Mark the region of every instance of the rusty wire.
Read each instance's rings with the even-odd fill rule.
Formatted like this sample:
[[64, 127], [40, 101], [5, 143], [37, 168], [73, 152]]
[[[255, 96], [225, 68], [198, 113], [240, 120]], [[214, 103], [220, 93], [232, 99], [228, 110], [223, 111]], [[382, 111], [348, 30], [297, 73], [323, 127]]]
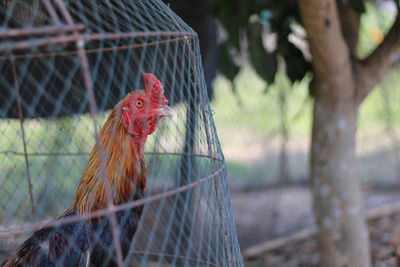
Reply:
[[32, 231], [43, 228], [43, 227], [47, 228], [60, 225], [72, 223], [77, 221], [81, 219], [90, 219], [105, 215], [114, 214], [119, 211], [125, 210], [131, 208], [133, 208], [145, 204], [158, 201], [164, 198], [166, 198], [191, 189], [201, 184], [206, 182], [211, 179], [220, 178], [218, 177], [224, 170], [223, 166], [212, 174], [206, 177], [201, 178], [201, 179], [180, 187], [144, 198], [139, 200], [130, 202], [109, 208], [100, 210], [86, 214], [73, 216], [66, 218], [61, 221], [53, 221], [45, 220], [34, 223], [13, 227], [2, 229], [0, 229], [0, 236], [14, 235]]
[[[20, 0], [9, 0], [6, 5], [0, 3], [0, 9], [4, 14], [16, 12], [13, 16], [4, 17], [0, 29], [0, 73], [4, 96], [15, 97], [18, 113], [11, 112], [6, 100], [0, 98], [0, 114], [7, 132], [19, 134], [14, 121], [19, 120], [22, 149], [16, 140], [0, 147], [0, 156], [15, 167], [19, 156], [23, 156], [25, 163], [25, 176], [28, 182], [28, 192], [32, 215], [30, 219], [13, 212], [9, 204], [2, 204], [3, 198], [19, 197], [19, 191], [9, 192], [0, 185], [0, 213], [6, 214], [3, 221], [0, 217], [0, 236], [9, 238], [27, 235], [41, 228], [58, 227], [82, 220], [106, 216], [110, 222], [117, 265], [122, 266], [127, 261], [138, 262], [145, 267], [155, 256], [159, 265], [166, 263], [176, 265], [178, 260], [185, 265], [238, 266], [242, 263], [231, 212], [224, 160], [216, 135], [202, 73], [197, 35], [160, 1], [109, 1], [72, 2], [65, 0], [40, 0], [41, 13], [33, 9], [26, 13], [33, 18], [24, 18], [12, 2]], [[115, 104], [127, 90], [128, 80], [136, 88], [140, 83], [138, 73], [134, 78], [117, 76], [108, 64], [125, 73], [142, 71], [158, 73], [165, 87], [179, 88], [167, 93], [172, 105], [183, 105], [176, 122], [159, 130], [144, 154], [150, 162], [150, 186], [156, 191], [140, 199], [117, 205], [112, 202], [110, 185], [106, 176], [104, 157], [100, 157], [100, 173], [105, 185], [108, 208], [54, 220], [48, 219], [58, 214], [47, 214], [41, 206], [37, 183], [41, 180], [37, 159], [57, 162], [56, 157], [72, 160], [78, 156], [80, 162], [87, 158], [90, 148], [75, 150], [52, 148], [46, 137], [40, 139], [44, 149], [33, 148], [31, 142], [35, 128], [50, 124], [57, 128], [59, 123], [56, 118], [68, 115], [75, 119], [85, 112], [90, 113], [86, 121], [91, 121], [92, 144], [103, 150], [99, 141], [98, 130], [102, 123], [100, 115]], [[135, 257], [123, 259], [115, 213], [144, 205], [146, 213], [158, 219], [147, 224], [142, 217], [142, 224], [131, 245], [131, 255]], [[47, 99], [58, 99], [57, 94], [49, 95], [48, 90], [57, 90], [60, 85], [51, 79], [66, 79], [61, 85], [65, 87], [60, 93], [66, 95], [65, 90], [76, 90], [85, 99], [85, 108], [61, 113], [60, 109], [68, 109], [71, 98], [66, 97], [56, 105]], [[46, 95], [47, 110], [36, 113], [39, 101], [34, 106], [30, 106], [26, 93]], [[110, 76], [111, 81], [120, 85], [119, 92], [105, 78], [106, 74]], [[191, 121], [185, 118], [194, 107], [196, 117]], [[172, 146], [165, 141], [166, 134], [173, 134], [170, 140], [176, 140]], [[169, 174], [160, 175], [163, 160], [170, 162], [163, 167]], [[7, 188], [13, 188], [10, 176], [1, 178], [7, 182]], [[0, 251], [10, 251], [16, 247], [5, 247], [0, 241]], [[126, 19], [133, 14], [138, 17], [135, 21]], [[77, 78], [71, 78], [68, 70], [73, 70]], [[183, 131], [182, 126], [185, 121], [191, 125]], [[8, 82], [10, 65], [13, 83]], [[86, 9], [85, 5], [99, 8], [94, 10]], [[167, 232], [162, 236], [157, 232], [163, 229]], [[187, 142], [194, 144], [187, 151]], [[99, 95], [109, 97], [103, 102]], [[69, 187], [68, 196], [75, 190]], [[194, 129], [190, 136], [187, 129]], [[96, 16], [88, 17], [92, 11]], [[157, 239], [163, 239], [161, 243], [157, 244]], [[34, 85], [39, 87], [30, 92]], [[11, 168], [8, 173], [17, 172]], [[105, 6], [111, 10], [101, 10]], [[46, 82], [40, 83], [44, 76]], [[109, 30], [114, 24], [115, 30]], [[185, 142], [185, 148], [179, 148]], [[6, 133], [0, 132], [7, 139]], [[50, 130], [44, 133], [51, 135]], [[82, 95], [79, 90], [86, 91]]]

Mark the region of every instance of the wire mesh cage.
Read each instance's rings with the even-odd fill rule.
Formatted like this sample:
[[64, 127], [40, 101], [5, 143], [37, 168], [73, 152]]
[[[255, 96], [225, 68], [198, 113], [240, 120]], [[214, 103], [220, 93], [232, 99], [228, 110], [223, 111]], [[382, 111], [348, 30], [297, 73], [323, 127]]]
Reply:
[[[79, 265], [110, 266], [118, 265], [241, 266], [242, 262], [232, 215], [224, 159], [215, 130], [201, 67], [197, 35], [162, 2], [153, 0], [133, 1], [91, 0], [81, 1], [59, 0], [0, 0], [0, 141], [0, 262], [11, 256], [7, 266], [28, 265], [41, 266], [44, 254], [47, 262], [55, 262], [57, 266], [75, 266]], [[172, 118], [156, 119], [157, 130], [148, 136], [143, 152], [134, 149], [137, 157], [125, 163], [127, 156], [123, 154], [114, 162], [102, 135], [107, 131], [105, 124], [115, 115], [119, 123], [127, 107], [121, 101], [130, 92], [143, 88], [149, 89], [158, 87], [175, 113]], [[99, 163], [92, 178], [104, 186], [97, 194], [106, 199], [106, 206], [91, 197], [91, 184], [82, 183], [95, 155]], [[79, 209], [78, 196], [81, 189], [87, 191], [88, 209]], [[143, 186], [138, 185], [138, 178], [124, 173], [127, 167], [140, 171]], [[123, 149], [126, 139], [120, 140], [118, 134], [111, 131], [109, 138]], [[117, 195], [129, 187], [129, 198], [121, 200]], [[122, 173], [114, 184], [111, 180], [112, 172]], [[36, 251], [29, 257], [23, 254], [30, 249]], [[127, 127], [123, 136], [133, 137]]]

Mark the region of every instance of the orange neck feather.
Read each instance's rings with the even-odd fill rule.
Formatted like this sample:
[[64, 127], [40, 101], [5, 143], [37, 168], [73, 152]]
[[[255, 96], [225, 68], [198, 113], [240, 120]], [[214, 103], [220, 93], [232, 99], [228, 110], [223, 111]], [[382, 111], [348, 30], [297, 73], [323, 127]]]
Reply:
[[127, 202], [131, 199], [137, 190], [143, 190], [146, 185], [146, 176], [147, 172], [143, 155], [141, 152], [143, 148], [138, 146], [133, 137], [126, 132], [121, 120], [120, 109], [123, 99], [111, 112], [99, 134], [100, 145], [95, 145], [90, 155], [88, 164], [84, 172], [77, 190], [76, 197], [72, 204], [78, 214], [81, 214], [108, 207], [108, 201], [106, 187], [107, 180], [112, 196], [112, 201], [115, 205]]

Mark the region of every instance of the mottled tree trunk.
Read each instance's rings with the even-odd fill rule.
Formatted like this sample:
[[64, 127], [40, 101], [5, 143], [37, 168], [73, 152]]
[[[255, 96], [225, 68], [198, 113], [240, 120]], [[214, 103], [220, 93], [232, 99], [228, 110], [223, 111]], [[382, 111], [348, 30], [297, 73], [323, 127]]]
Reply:
[[358, 83], [358, 62], [353, 61], [357, 42], [357, 33], [359, 17], [355, 16], [348, 6], [339, 1], [342, 8], [337, 10], [337, 0], [303, 0], [299, 2], [304, 25], [308, 34], [313, 61], [314, 80], [313, 85], [314, 99], [313, 126], [311, 152], [311, 176], [313, 185], [314, 207], [318, 230], [318, 236], [321, 261], [321, 266], [336, 267], [342, 266], [361, 267], [367, 267], [371, 265], [368, 233], [363, 210], [363, 203], [361, 193], [361, 186], [357, 175], [355, 149], [355, 139], [359, 100], [358, 95], [360, 83]]
[[355, 141], [357, 120], [359, 105], [378, 83], [392, 68], [400, 63], [400, 18], [399, 13], [382, 43], [365, 58], [361, 59], [357, 58], [357, 47], [360, 19], [360, 14], [356, 13], [344, 0], [300, 0], [299, 5], [304, 26], [307, 32], [312, 56], [314, 80], [313, 84], [314, 100], [313, 126], [311, 156], [311, 173], [313, 185], [314, 207], [318, 229], [319, 246], [321, 258], [321, 266], [336, 266], [367, 267], [371, 265], [369, 241], [367, 228], [363, 210], [363, 204], [360, 185], [357, 175], [355, 149], [356, 145]]
[[359, 267], [370, 266], [369, 245], [368, 234], [364, 215], [360, 184], [357, 175], [355, 151], [355, 139], [358, 108], [353, 99], [349, 94], [336, 95], [331, 92], [338, 92], [336, 86], [346, 87], [346, 84], [351, 86], [351, 81], [339, 79], [341, 83], [334, 83], [324, 80], [317, 84], [317, 92], [314, 104], [312, 141], [311, 156], [311, 173], [313, 185], [314, 206], [319, 232], [319, 244], [321, 255], [321, 266], [350, 266]]

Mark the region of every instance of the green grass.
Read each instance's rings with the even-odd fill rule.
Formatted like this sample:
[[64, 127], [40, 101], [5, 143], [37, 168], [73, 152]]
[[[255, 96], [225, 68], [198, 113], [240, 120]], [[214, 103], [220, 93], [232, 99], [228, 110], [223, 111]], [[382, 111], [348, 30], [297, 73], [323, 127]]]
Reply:
[[[218, 77], [215, 82], [215, 98], [212, 104], [217, 131], [226, 157], [230, 177], [238, 182], [269, 181], [276, 180], [279, 175], [279, 149], [282, 138], [280, 130], [281, 116], [280, 118], [279, 94], [280, 90], [284, 90], [288, 93], [287, 100], [287, 113], [290, 144], [288, 148], [291, 171], [293, 180], [307, 175], [308, 145], [311, 129], [312, 101], [308, 96], [308, 89], [309, 76], [291, 88], [283, 77], [279, 77], [281, 86], [270, 86], [265, 93], [266, 84], [258, 78], [251, 68], [244, 68], [235, 82], [237, 89], [237, 95], [233, 93], [230, 82], [222, 77]], [[393, 170], [395, 162], [389, 163], [388, 158], [374, 156], [374, 153], [381, 156], [383, 151], [388, 155], [395, 155], [398, 148], [394, 143], [400, 129], [399, 102], [400, 70], [398, 69], [392, 73], [372, 92], [360, 107], [358, 128], [359, 150], [360, 159], [360, 172], [365, 180], [371, 181], [378, 178], [377, 171], [372, 170], [370, 166], [374, 166], [375, 170], [379, 170], [378, 165], [382, 164]], [[390, 180], [396, 175], [395, 171], [390, 171]], [[381, 141], [385, 146], [379, 145]], [[259, 156], [254, 156], [255, 152]]]
[[[308, 84], [311, 77], [307, 77], [302, 81], [291, 86], [286, 77], [282, 73], [278, 75], [276, 84], [269, 86], [262, 81], [249, 66], [242, 69], [234, 84], [237, 89], [235, 94], [231, 88], [232, 84], [222, 76], [218, 76], [214, 83], [215, 89], [215, 98], [211, 104], [214, 114], [214, 118], [218, 134], [227, 162], [229, 176], [235, 182], [242, 183], [251, 182], [274, 181], [279, 175], [279, 152], [281, 125], [281, 116], [280, 95], [283, 91], [286, 96], [287, 115], [286, 119], [291, 140], [296, 139], [296, 142], [307, 142], [311, 127], [311, 101], [308, 94]], [[304, 165], [296, 169], [303, 178], [306, 174], [305, 168], [307, 157], [306, 153], [291, 153], [292, 166]], [[293, 176], [293, 180], [299, 178]]]
[[284, 75], [278, 75], [278, 84], [269, 86], [258, 77], [250, 67], [247, 67], [242, 69], [235, 81], [235, 85], [237, 89], [237, 94], [233, 94], [232, 86], [229, 81], [222, 76], [218, 76], [214, 82], [215, 92], [215, 99], [211, 104], [214, 111], [214, 119], [219, 127], [228, 128], [245, 127], [258, 132], [265, 132], [278, 131], [280, 127], [279, 91], [283, 91], [287, 92], [288, 117], [290, 129], [296, 133], [303, 134], [307, 133], [310, 125], [310, 110], [308, 94], [308, 87], [309, 77], [298, 83], [291, 86]]
[[400, 79], [400, 69], [398, 68], [388, 75], [375, 89], [362, 104], [360, 110], [360, 132], [368, 131], [368, 128], [374, 127], [378, 128], [387, 127], [395, 128], [400, 126], [400, 116], [398, 116], [399, 101], [400, 99], [399, 95]]

